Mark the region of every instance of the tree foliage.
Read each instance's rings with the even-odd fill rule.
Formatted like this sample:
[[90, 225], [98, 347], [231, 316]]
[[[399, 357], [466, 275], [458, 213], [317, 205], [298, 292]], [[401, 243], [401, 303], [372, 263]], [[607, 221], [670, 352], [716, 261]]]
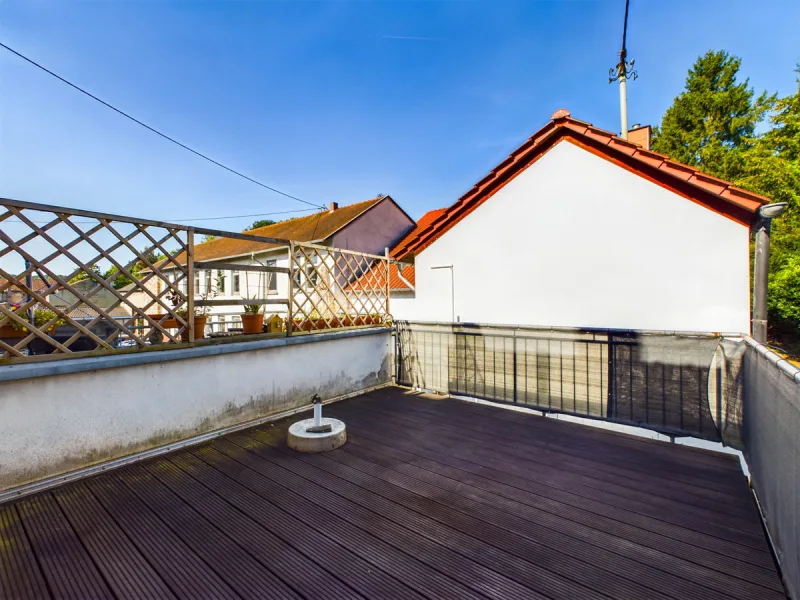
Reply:
[[684, 91], [676, 97], [673, 104], [666, 112], [660, 126], [654, 129], [653, 149], [683, 163], [700, 168], [704, 172], [728, 180], [734, 180], [741, 176], [744, 168], [741, 151], [753, 147], [756, 126], [763, 120], [775, 99], [765, 92], [756, 97], [747, 79], [740, 83], [737, 78], [741, 63], [740, 59], [723, 51], [710, 51], [698, 59], [689, 71]]
[[710, 51], [698, 59], [689, 71], [684, 90], [665, 113], [661, 126], [654, 131], [653, 149], [677, 160], [697, 167], [710, 175], [728, 180], [741, 187], [768, 197], [774, 202], [787, 202], [790, 208], [772, 224], [770, 268], [769, 313], [771, 334], [780, 334], [797, 352], [800, 348], [800, 65], [797, 70], [797, 88], [793, 94], [780, 98], [763, 92], [756, 96], [747, 79], [739, 83], [740, 59], [723, 51], [715, 52]]
[[261, 219], [253, 222], [253, 224], [248, 228], [244, 231], [247, 231], [270, 225], [276, 224], [276, 221], [269, 219]]

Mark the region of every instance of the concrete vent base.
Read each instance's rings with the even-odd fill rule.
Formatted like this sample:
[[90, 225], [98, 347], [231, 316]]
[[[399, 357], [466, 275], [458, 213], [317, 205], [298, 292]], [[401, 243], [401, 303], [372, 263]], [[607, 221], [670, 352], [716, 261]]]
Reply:
[[289, 428], [287, 440], [288, 447], [298, 452], [313, 453], [330, 451], [343, 445], [346, 441], [346, 426], [341, 420], [329, 418], [322, 418], [322, 425], [331, 425], [331, 431], [322, 433], [311, 433], [306, 430], [314, 424], [314, 418], [303, 420], [295, 423]]

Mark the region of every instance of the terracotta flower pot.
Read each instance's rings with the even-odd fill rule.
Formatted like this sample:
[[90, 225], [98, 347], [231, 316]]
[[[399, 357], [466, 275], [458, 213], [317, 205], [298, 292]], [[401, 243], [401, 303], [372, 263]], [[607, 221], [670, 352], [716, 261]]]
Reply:
[[[205, 336], [205, 328], [207, 320], [207, 316], [195, 316], [193, 321], [194, 333], [194, 340], [203, 339]], [[181, 341], [189, 341], [189, 334], [188, 330], [184, 329], [181, 333]]]
[[243, 332], [245, 334], [255, 334], [262, 333], [263, 327], [264, 313], [250, 314], [245, 313], [241, 315]]
[[0, 328], [0, 338], [25, 338], [29, 333], [20, 329], [16, 329], [9, 325], [5, 325]]

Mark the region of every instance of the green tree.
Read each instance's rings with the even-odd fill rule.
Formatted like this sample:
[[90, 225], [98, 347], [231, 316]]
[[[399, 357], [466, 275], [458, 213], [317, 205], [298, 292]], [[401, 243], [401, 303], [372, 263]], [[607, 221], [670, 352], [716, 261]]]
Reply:
[[743, 151], [752, 146], [756, 127], [765, 117], [776, 98], [765, 92], [756, 97], [753, 88], [749, 87], [749, 78], [740, 83], [737, 78], [741, 63], [740, 59], [723, 51], [710, 51], [698, 58], [688, 73], [684, 91], [676, 97], [673, 104], [666, 112], [660, 126], [654, 129], [652, 149], [683, 163], [698, 167], [704, 172], [728, 180], [735, 180], [742, 176], [744, 169]]
[[769, 119], [770, 128], [763, 134], [754, 138], [749, 147], [743, 152], [744, 172], [735, 183], [745, 188], [767, 196], [774, 202], [787, 202], [789, 206], [787, 211], [772, 223], [770, 265], [769, 306], [770, 334], [795, 355], [800, 355], [800, 66], [797, 67], [797, 89], [794, 93], [776, 100], [774, 110]]
[[[124, 274], [120, 274], [113, 280], [112, 285], [115, 289], [120, 289], [132, 283], [132, 280]], [[136, 278], [141, 279], [141, 273], [147, 266], [144, 261], [139, 260], [127, 270]], [[155, 264], [159, 259], [159, 255], [151, 251], [143, 254], [150, 264]], [[102, 274], [102, 278], [107, 280], [120, 270], [113, 264], [106, 272]]]
[[[76, 275], [69, 280], [68, 283], [76, 283], [85, 280], [89, 278], [89, 274], [84, 271], [81, 271]], [[100, 269], [96, 264], [91, 266], [92, 276], [91, 276], [94, 281], [97, 281], [103, 277], [101, 273]]]
[[204, 243], [212, 241], [218, 239], [218, 236], [213, 235], [211, 234], [207, 234], [209, 235], [205, 235], [202, 241], [202, 243]]
[[253, 222], [251, 226], [243, 231], [247, 231], [270, 225], [276, 224], [276, 221], [269, 219], [261, 219]]
[[[697, 167], [706, 173], [728, 180], [741, 187], [768, 197], [774, 202], [787, 202], [790, 208], [772, 223], [769, 302], [770, 336], [796, 355], [800, 355], [800, 66], [798, 66], [798, 90], [782, 99], [764, 92], [757, 96], [747, 80], [737, 82], [741, 60], [723, 51], [710, 52], [699, 58], [689, 72], [684, 90], [665, 114], [661, 126], [655, 129], [653, 149], [677, 160]], [[757, 126], [766, 124], [766, 130], [757, 133]]]

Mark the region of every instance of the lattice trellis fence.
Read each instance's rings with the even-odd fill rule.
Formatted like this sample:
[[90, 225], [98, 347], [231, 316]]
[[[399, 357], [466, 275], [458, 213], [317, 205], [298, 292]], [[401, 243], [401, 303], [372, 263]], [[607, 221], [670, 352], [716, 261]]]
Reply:
[[[204, 317], [218, 307], [233, 306], [234, 313], [252, 305], [281, 305], [286, 334], [332, 328], [376, 325], [388, 321], [388, 257], [256, 235], [189, 227], [162, 222], [4, 199], [0, 199], [0, 362], [13, 362], [174, 347], [179, 344], [190, 345], [203, 336]], [[255, 297], [232, 297], [232, 292], [223, 297], [199, 293], [195, 269], [208, 273], [256, 272], [289, 279], [282, 297], [265, 293]], [[194, 239], [197, 233], [261, 244], [262, 252], [271, 252], [267, 265], [253, 257], [232, 262], [226, 258], [196, 260]]]
[[[70, 354], [86, 348], [87, 341], [97, 349], [110, 351], [120, 347], [120, 341], [144, 348], [155, 331], [164, 340], [179, 343], [189, 329], [188, 320], [181, 310], [188, 306], [187, 285], [190, 267], [175, 260], [171, 254], [187, 251], [190, 233], [186, 229], [154, 222], [7, 200], [0, 202], [0, 294], [8, 301], [0, 303], [0, 358], [22, 358], [34, 353]], [[175, 274], [169, 278], [161, 271], [168, 264]], [[19, 303], [11, 304], [14, 296], [20, 297]], [[137, 295], [144, 300], [133, 301]], [[172, 328], [164, 325], [171, 320]]]
[[388, 273], [389, 263], [388, 257], [311, 244], [293, 243], [290, 249], [292, 280], [290, 285], [291, 321], [292, 328], [306, 330], [381, 324], [388, 320], [389, 312]]

